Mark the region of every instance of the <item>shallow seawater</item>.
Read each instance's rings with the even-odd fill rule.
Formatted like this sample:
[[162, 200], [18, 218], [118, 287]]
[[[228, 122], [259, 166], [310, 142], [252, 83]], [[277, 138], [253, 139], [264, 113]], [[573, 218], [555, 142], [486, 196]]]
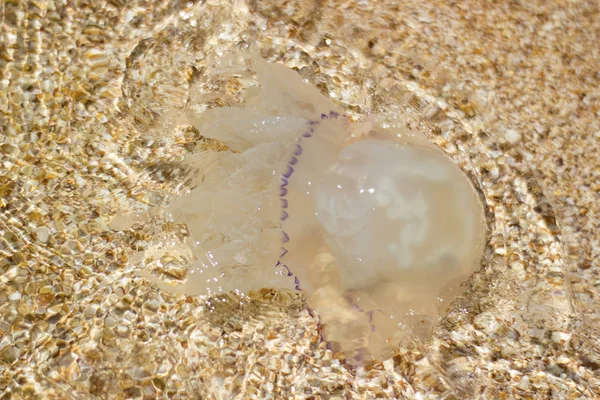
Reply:
[[[0, 294], [2, 311], [0, 365], [23, 374], [16, 381], [28, 391], [30, 379], [73, 399], [89, 396], [246, 398], [251, 395], [289, 399], [295, 396], [353, 397], [386, 383], [384, 396], [412, 396], [497, 397], [507, 368], [522, 374], [543, 362], [544, 349], [557, 346], [574, 321], [560, 230], [552, 209], [518, 147], [487, 130], [485, 105], [460, 95], [460, 77], [451, 77], [415, 55], [383, 53], [375, 41], [348, 40], [365, 20], [322, 18], [317, 2], [282, 11], [270, 2], [236, 3], [192, 2], [117, 11], [130, 38], [124, 45], [104, 43], [92, 17], [81, 31], [93, 49], [85, 52], [55, 50], [56, 55], [86, 61], [81, 70], [89, 87], [75, 81], [76, 68], [61, 70], [61, 81], [78, 83], [67, 91], [77, 102], [67, 117], [93, 116], [83, 122], [58, 122], [43, 138], [45, 159], [34, 165], [28, 152], [39, 137], [26, 132], [31, 122], [25, 107], [11, 105], [27, 129], [10, 127], [11, 139], [2, 144], [1, 204], [8, 207], [0, 222], [4, 293]], [[31, 64], [44, 64], [40, 44], [20, 53], [17, 44], [41, 35], [8, 35], [13, 47], [0, 62], [3, 71], [26, 92], [11, 96], [11, 103], [42, 100], [40, 115], [65, 117], [64, 100], [50, 79], [37, 86], [26, 79]], [[37, 8], [13, 13], [8, 5], [3, 27], [12, 32], [19, 17], [35, 18]], [[105, 74], [115, 86], [95, 92]], [[70, 36], [53, 28], [54, 42]], [[26, 336], [29, 345], [10, 344]], [[13, 185], [17, 173], [25, 177]], [[27, 29], [43, 26], [33, 21]]]

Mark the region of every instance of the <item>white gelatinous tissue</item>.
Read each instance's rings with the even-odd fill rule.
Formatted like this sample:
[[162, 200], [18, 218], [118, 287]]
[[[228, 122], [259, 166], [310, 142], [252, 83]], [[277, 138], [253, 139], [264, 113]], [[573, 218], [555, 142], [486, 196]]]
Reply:
[[484, 213], [478, 197], [466, 176], [441, 150], [430, 144], [421, 133], [398, 128], [385, 128], [372, 116], [362, 123], [350, 123], [337, 106], [285, 66], [249, 58], [260, 85], [249, 89], [243, 106], [212, 109], [198, 113], [191, 110], [183, 121], [194, 125], [204, 137], [219, 139], [231, 150], [218, 152], [202, 151], [185, 161], [199, 171], [190, 193], [172, 201], [167, 210], [174, 221], [187, 223], [192, 235], [186, 245], [162, 250], [194, 258], [194, 266], [184, 284], [170, 285], [147, 272], [142, 274], [167, 291], [201, 295], [210, 295], [232, 291], [244, 292], [269, 287], [303, 290], [309, 306], [323, 319], [325, 339], [349, 354], [383, 356], [387, 349], [424, 321], [432, 321], [459, 292], [459, 285], [478, 269], [484, 243]]

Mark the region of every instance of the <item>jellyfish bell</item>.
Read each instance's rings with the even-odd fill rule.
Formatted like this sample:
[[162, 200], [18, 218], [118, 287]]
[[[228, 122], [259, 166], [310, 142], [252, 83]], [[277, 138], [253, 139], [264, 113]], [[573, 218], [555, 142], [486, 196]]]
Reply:
[[[356, 126], [344, 120], [331, 121], [327, 118], [314, 123], [311, 137], [302, 140], [302, 154], [289, 156], [294, 163], [293, 172], [287, 174], [284, 199], [287, 213], [282, 225], [285, 237], [285, 256], [281, 259], [298, 277], [312, 307], [321, 312], [328, 325], [330, 339], [337, 336], [343, 350], [353, 351], [357, 345], [379, 356], [390, 338], [400, 339], [414, 321], [432, 321], [459, 292], [460, 284], [478, 269], [485, 236], [483, 209], [473, 186], [457, 165], [439, 149], [423, 140], [419, 133], [384, 129], [374, 124], [368, 135], [352, 132]], [[372, 330], [363, 342], [351, 337], [357, 333], [356, 327], [367, 328], [366, 320]]]
[[[436, 276], [444, 277], [443, 271], [448, 270], [458, 273], [461, 268], [472, 268], [477, 265], [477, 256], [481, 248], [481, 233], [473, 212], [478, 210], [477, 196], [470, 184], [456, 165], [437, 150], [398, 144], [387, 140], [365, 140], [352, 143], [340, 150], [336, 162], [326, 170], [315, 194], [315, 213], [328, 242], [346, 269], [371, 269], [373, 279], [388, 280], [413, 270], [414, 279], [426, 279], [431, 286]], [[349, 273], [348, 287], [368, 286], [375, 282]]]

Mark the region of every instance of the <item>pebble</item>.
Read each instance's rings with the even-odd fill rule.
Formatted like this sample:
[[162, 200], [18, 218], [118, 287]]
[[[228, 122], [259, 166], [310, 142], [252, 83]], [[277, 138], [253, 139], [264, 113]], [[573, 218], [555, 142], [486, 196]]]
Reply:
[[9, 300], [14, 301], [18, 301], [22, 298], [22, 294], [20, 292], [16, 291], [17, 292], [14, 292], [8, 296]]
[[554, 342], [561, 345], [562, 346], [566, 346], [569, 342], [571, 338], [571, 333], [555, 331], [554, 333], [553, 331], [551, 337]]

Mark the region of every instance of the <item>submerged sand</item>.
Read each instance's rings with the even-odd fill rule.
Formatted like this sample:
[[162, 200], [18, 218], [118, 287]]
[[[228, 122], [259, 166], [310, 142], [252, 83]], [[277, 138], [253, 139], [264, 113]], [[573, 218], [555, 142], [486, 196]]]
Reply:
[[[599, 260], [600, 118], [599, 6], [597, 2], [465, 2], [455, 5], [438, 1], [376, 2], [252, 1], [231, 6], [217, 2], [4, 2], [0, 5], [0, 273], [0, 391], [5, 398], [417, 398], [477, 398], [594, 398], [600, 396], [598, 324], [600, 317]], [[206, 108], [235, 103], [238, 83], [209, 76], [208, 49], [215, 53], [233, 44], [295, 69], [356, 119], [371, 113], [391, 115], [402, 107], [430, 125], [433, 140], [462, 166], [472, 165], [488, 206], [488, 222], [492, 228], [484, 268], [470, 280], [465, 293], [441, 321], [431, 343], [407, 342], [391, 358], [357, 368], [321, 341], [319, 319], [307, 309], [300, 293], [263, 290], [240, 302], [236, 297], [223, 302], [166, 294], [135, 274], [140, 267], [129, 256], [158, 237], [186, 235], [185, 226], [152, 219], [122, 230], [109, 225], [112, 217], [162, 202], [178, 185], [177, 162], [198, 147], [217, 149], [221, 146], [184, 127], [180, 129], [160, 116], [183, 108], [193, 93], [228, 93], [204, 98]], [[179, 259], [157, 259], [164, 276], [179, 280], [187, 273]]]

